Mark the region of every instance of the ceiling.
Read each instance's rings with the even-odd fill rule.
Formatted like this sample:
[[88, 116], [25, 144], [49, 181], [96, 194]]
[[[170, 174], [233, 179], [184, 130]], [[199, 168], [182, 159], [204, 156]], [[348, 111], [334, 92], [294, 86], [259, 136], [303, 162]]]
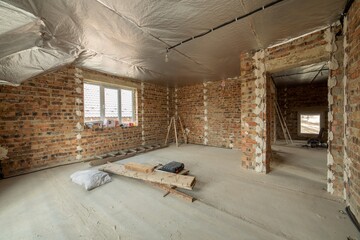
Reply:
[[318, 63], [299, 67], [286, 70], [272, 74], [273, 81], [277, 87], [285, 87], [299, 85], [313, 84], [317, 83], [326, 82], [328, 78], [329, 74], [329, 70], [327, 62]]
[[[29, 78], [71, 63], [81, 67], [124, 77], [147, 81], [174, 84], [184, 84], [200, 82], [206, 80], [216, 80], [239, 76], [239, 53], [253, 49], [260, 49], [329, 25], [339, 19], [347, 0], [196, 0], [66, 0], [0, 0], [0, 82], [18, 84]], [[206, 35], [192, 39], [171, 49], [167, 54], [167, 49], [185, 40], [209, 31]], [[210, 30], [236, 17], [238, 20], [216, 30]], [[164, 61], [166, 53], [168, 62]]]

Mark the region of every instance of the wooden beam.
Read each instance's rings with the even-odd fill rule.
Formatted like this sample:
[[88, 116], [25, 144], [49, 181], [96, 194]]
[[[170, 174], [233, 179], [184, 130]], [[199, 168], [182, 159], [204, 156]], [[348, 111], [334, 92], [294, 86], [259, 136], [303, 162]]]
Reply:
[[150, 173], [145, 173], [133, 171], [125, 169], [124, 165], [109, 163], [99, 168], [99, 170], [119, 175], [129, 177], [146, 181], [169, 185], [174, 186], [185, 189], [192, 190], [196, 182], [195, 176], [188, 176], [180, 175], [172, 173], [164, 172], [154, 171]]
[[157, 166], [153, 166], [145, 164], [137, 163], [134, 162], [124, 163], [125, 169], [138, 172], [149, 173], [154, 171], [154, 168]]
[[178, 191], [172, 187], [157, 183], [150, 183], [150, 184], [159, 188], [166, 191], [166, 192], [163, 197], [165, 197], [169, 194], [172, 194], [176, 196], [189, 202], [193, 202], [195, 199], [191, 196], [179, 191]]

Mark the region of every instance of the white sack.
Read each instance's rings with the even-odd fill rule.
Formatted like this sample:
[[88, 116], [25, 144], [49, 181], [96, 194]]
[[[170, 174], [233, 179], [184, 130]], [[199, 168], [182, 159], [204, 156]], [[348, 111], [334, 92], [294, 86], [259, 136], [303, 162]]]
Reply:
[[97, 187], [107, 183], [111, 181], [111, 178], [108, 173], [103, 172], [98, 170], [85, 170], [83, 171], [78, 171], [74, 173], [70, 176], [72, 182], [76, 183], [76, 184], [84, 186], [87, 191], [91, 190]]

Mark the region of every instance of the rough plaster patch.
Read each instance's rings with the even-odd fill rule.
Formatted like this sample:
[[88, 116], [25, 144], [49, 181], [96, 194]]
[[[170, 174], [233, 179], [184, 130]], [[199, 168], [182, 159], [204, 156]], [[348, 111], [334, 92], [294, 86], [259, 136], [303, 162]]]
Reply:
[[74, 90], [76, 90], [76, 92], [80, 94], [81, 92], [82, 94], [82, 91], [80, 87], [78, 87]]
[[332, 111], [329, 111], [328, 114], [328, 120], [329, 122], [333, 122], [333, 116]]
[[327, 161], [328, 159], [327, 164], [328, 166], [332, 166], [334, 162], [333, 156], [332, 156], [331, 152], [328, 151], [327, 156]]
[[260, 50], [254, 54], [255, 66], [254, 73], [256, 77], [255, 84], [256, 88], [255, 89], [255, 93], [256, 97], [255, 100], [256, 106], [253, 112], [256, 116], [255, 118], [256, 126], [255, 128], [256, 132], [255, 140], [256, 144], [255, 151], [255, 160], [256, 164], [255, 169], [256, 172], [263, 172], [266, 170], [265, 167], [266, 156], [264, 152], [266, 148], [266, 144], [263, 139], [264, 135], [265, 120], [259, 116], [264, 115], [260, 113], [265, 113], [266, 106], [264, 102], [265, 100], [265, 70], [266, 72], [265, 65], [265, 50]]
[[0, 160], [2, 160], [7, 159], [8, 149], [4, 147], [0, 146]]
[[81, 84], [82, 83], [81, 79], [77, 78], [75, 78], [75, 83], [77, 84]]
[[338, 61], [334, 58], [336, 57], [332, 57], [330, 62], [329, 63], [329, 68], [333, 70], [335, 70], [339, 68], [339, 66]]
[[336, 77], [330, 77], [328, 80], [328, 87], [331, 88], [335, 87], [337, 82], [337, 81]]
[[349, 184], [351, 176], [350, 165], [351, 167], [351, 160], [348, 156], [347, 151], [347, 146], [348, 142], [347, 139], [349, 131], [348, 126], [348, 114], [347, 110], [348, 102], [348, 97], [346, 89], [347, 89], [347, 80], [348, 80], [346, 76], [347, 72], [348, 57], [347, 48], [348, 50], [347, 34], [348, 28], [347, 30], [348, 20], [346, 15], [343, 23], [344, 41], [343, 45], [344, 49], [344, 59], [343, 64], [344, 74], [343, 81], [344, 107], [343, 105], [344, 113], [344, 133], [343, 137], [344, 147], [343, 149], [344, 153], [344, 160], [343, 158], [344, 166], [343, 178], [344, 180], [344, 198], [346, 201], [347, 205], [349, 205], [349, 200], [347, 191], [347, 187]]
[[328, 101], [329, 105], [332, 105], [333, 103], [333, 98], [332, 94], [328, 93]]
[[142, 138], [141, 136], [142, 141], [142, 145], [145, 145], [146, 143], [145, 138], [145, 134], [144, 127], [145, 129], [144, 122], [145, 124], [144, 117], [145, 110], [144, 107], [144, 102], [145, 102], [144, 98], [145, 86], [144, 82], [141, 82], [141, 114], [142, 112], [141, 116], [141, 120], [142, 134]]
[[175, 91], [174, 96], [174, 100], [175, 104], [174, 109], [175, 107], [175, 116], [177, 120], [178, 112], [178, 96], [177, 91], [178, 93], [178, 89], [176, 86], [174, 90]]
[[[78, 145], [77, 146], [77, 154], [76, 158], [77, 160], [81, 160], [82, 159], [82, 155], [81, 154], [83, 149], [82, 148], [80, 145], [81, 143], [81, 131], [83, 131], [83, 125], [79, 122], [77, 122], [76, 127], [76, 137]], [[76, 109], [76, 116], [81, 117], [82, 115], [82, 110], [80, 107], [81, 102], [82, 104], [82, 99], [78, 97], [76, 99], [75, 97]], [[75, 68], [76, 73], [74, 74], [75, 76], [75, 83], [77, 84], [81, 84], [83, 78], [81, 69]], [[82, 92], [82, 87], [78, 87], [75, 89], [78, 94], [81, 94]]]
[[[330, 60], [328, 65], [331, 70], [335, 70], [340, 66], [335, 58], [335, 54], [337, 47], [335, 41], [336, 40], [335, 35], [334, 29], [335, 28], [331, 27], [326, 30], [324, 34], [324, 38], [327, 43], [325, 48], [328, 53], [329, 51], [329, 56]], [[331, 143], [333, 140], [334, 136], [332, 131], [328, 131], [328, 145], [329, 143], [327, 158], [327, 163], [328, 169], [327, 176], [328, 182], [327, 187], [327, 191], [333, 195], [334, 190], [333, 187], [333, 183], [335, 179], [333, 167], [334, 161], [331, 151], [332, 151], [332, 147]], [[328, 106], [329, 110], [328, 115], [328, 121], [329, 129], [332, 129], [333, 117], [333, 96], [332, 89], [337, 85], [337, 80], [335, 76], [331, 76], [331, 71], [330, 71], [328, 79]]]
[[167, 87], [167, 94], [166, 92], [167, 96], [166, 95], [167, 99], [167, 120], [169, 126], [170, 120], [170, 96], [169, 98], [170, 92], [169, 87]]
[[76, 125], [76, 126], [78, 130], [82, 130], [83, 128], [80, 122], [79, 121]]
[[207, 87], [207, 83], [205, 81], [203, 84], [203, 95], [204, 113], [204, 138], [203, 142], [205, 146], [206, 145], [208, 144], [208, 112], [207, 105], [208, 107], [207, 99], [207, 95], [206, 95], [208, 91]]

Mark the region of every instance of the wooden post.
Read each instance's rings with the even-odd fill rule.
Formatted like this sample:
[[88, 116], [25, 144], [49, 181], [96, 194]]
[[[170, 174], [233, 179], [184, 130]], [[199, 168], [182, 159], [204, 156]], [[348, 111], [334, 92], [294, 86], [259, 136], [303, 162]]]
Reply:
[[173, 120], [174, 124], [174, 131], [175, 135], [176, 145], [178, 148], [178, 140], [177, 135], [176, 120], [174, 116], [174, 122]]
[[172, 117], [169, 124], [167, 133], [165, 141], [165, 145], [167, 145], [168, 141], [168, 139], [171, 127], [172, 122], [174, 117]]
[[182, 131], [185, 144], [187, 144], [187, 137], [185, 132], [183, 126], [180, 116], [178, 116], [179, 120], [179, 123]]

